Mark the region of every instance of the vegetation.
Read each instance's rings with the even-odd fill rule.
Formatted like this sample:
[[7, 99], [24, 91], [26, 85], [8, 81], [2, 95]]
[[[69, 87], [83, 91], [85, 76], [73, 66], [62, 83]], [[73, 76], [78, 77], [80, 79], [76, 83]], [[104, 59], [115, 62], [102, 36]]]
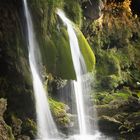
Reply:
[[[140, 125], [139, 121], [140, 117], [140, 37], [140, 20], [138, 16], [133, 14], [131, 8], [131, 0], [125, 0], [121, 2], [117, 2], [109, 0], [104, 5], [102, 16], [96, 20], [89, 19], [84, 14], [83, 3], [89, 3], [89, 0], [29, 0], [29, 5], [33, 20], [37, 40], [38, 40], [42, 56], [43, 63], [44, 73], [41, 73], [45, 84], [49, 93], [49, 102], [52, 114], [59, 128], [64, 131], [71, 126], [71, 115], [68, 113], [70, 109], [67, 105], [57, 100], [57, 90], [67, 84], [67, 80], [76, 79], [76, 77], [70, 51], [69, 39], [66, 27], [56, 13], [58, 7], [64, 10], [68, 18], [73, 22], [73, 26], [78, 37], [79, 45], [89, 72], [95, 70], [95, 74], [96, 80], [92, 83], [93, 91], [91, 94], [91, 99], [97, 110], [99, 126], [100, 130], [105, 133], [110, 133], [114, 135], [119, 134], [119, 139], [135, 139], [139, 138], [139, 133]], [[25, 18], [23, 14], [23, 9], [21, 1], [15, 0], [2, 0], [0, 3], [0, 98], [4, 98], [7, 99], [7, 111], [6, 108], [6, 102], [4, 99], [0, 99], [0, 139], [8, 140], [21, 139], [34, 139], [37, 131], [32, 84], [31, 74], [29, 69], [28, 54], [26, 40], [27, 39], [25, 31]], [[84, 33], [80, 32], [80, 28]]]
[[[137, 119], [134, 114], [138, 117], [139, 111], [139, 90], [140, 92], [139, 80], [140, 70], [138, 65], [139, 63], [138, 56], [138, 52], [140, 55], [140, 50], [139, 46], [140, 38], [139, 27], [140, 29], [139, 17], [138, 17], [132, 13], [130, 7], [131, 1], [127, 0], [119, 3], [111, 2], [106, 4], [104, 9], [104, 13], [102, 17], [96, 21], [90, 23], [88, 22], [84, 22], [86, 29], [83, 29], [87, 38], [90, 42], [91, 46], [92, 46], [95, 53], [96, 59], [96, 84], [94, 84], [95, 91], [92, 95], [93, 102], [97, 105], [97, 110], [99, 117], [99, 126], [102, 131], [106, 132], [107, 129], [103, 127], [112, 123], [112, 127], [107, 131], [112, 131], [116, 132], [117, 131], [122, 134], [127, 133], [131, 138], [130, 134], [136, 133], [138, 128]], [[126, 140], [126, 135], [121, 136]]]

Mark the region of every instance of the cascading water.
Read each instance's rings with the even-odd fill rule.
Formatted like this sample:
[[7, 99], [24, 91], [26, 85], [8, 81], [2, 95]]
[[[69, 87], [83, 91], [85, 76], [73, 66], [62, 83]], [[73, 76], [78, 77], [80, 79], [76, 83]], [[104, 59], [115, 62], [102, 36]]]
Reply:
[[[72, 57], [75, 70], [77, 78], [77, 81], [73, 81], [75, 92], [77, 104], [78, 118], [80, 130], [80, 134], [86, 134], [87, 128], [85, 120], [85, 112], [83, 104], [83, 97], [82, 90], [81, 77], [82, 73], [86, 71], [85, 66], [84, 60], [80, 52], [77, 38], [72, 26], [70, 22], [65, 16], [62, 12], [63, 11], [58, 10], [58, 14], [66, 24], [67, 25], [69, 37], [71, 49]], [[81, 64], [84, 68], [82, 72]]]
[[89, 85], [84, 82], [85, 79], [86, 81], [85, 74], [84, 76], [82, 75], [87, 73], [86, 69], [86, 65], [85, 64], [84, 59], [80, 51], [77, 37], [73, 25], [72, 27], [72, 22], [66, 17], [62, 10], [58, 9], [57, 12], [57, 13], [64, 23], [65, 24], [66, 24], [69, 37], [71, 51], [72, 57], [73, 62], [76, 75], [77, 79], [72, 82], [74, 87], [75, 96], [76, 100], [77, 111], [78, 117], [79, 128], [80, 134], [76, 136], [74, 136], [74, 139], [81, 140], [86, 140], [84, 139], [93, 140], [98, 140], [100, 136], [100, 133], [97, 132], [96, 124], [94, 127], [95, 131], [93, 136], [89, 134], [90, 128], [89, 123], [87, 120], [87, 113], [86, 109], [87, 109], [85, 106], [85, 102], [87, 103], [85, 100], [87, 92], [89, 92]]
[[51, 114], [49, 106], [47, 97], [46, 92], [44, 89], [41, 78], [39, 74], [39, 65], [37, 64], [41, 63], [39, 55], [41, 55], [40, 54], [37, 42], [35, 37], [32, 20], [31, 17], [26, 0], [23, 0], [25, 16], [26, 17], [28, 36], [28, 42], [29, 58], [29, 62], [33, 79], [33, 83], [34, 93], [36, 104], [37, 121], [38, 131], [38, 139], [42, 140], [57, 139], [58, 139], [59, 135]]

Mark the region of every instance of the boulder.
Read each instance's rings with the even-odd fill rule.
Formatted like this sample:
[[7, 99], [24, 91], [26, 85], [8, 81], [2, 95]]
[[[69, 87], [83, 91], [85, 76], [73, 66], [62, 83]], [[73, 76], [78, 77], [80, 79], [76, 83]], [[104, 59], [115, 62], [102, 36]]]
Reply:
[[98, 121], [99, 125], [99, 129], [103, 132], [117, 132], [118, 131], [121, 124], [121, 122], [117, 120], [113, 117], [105, 116], [101, 116], [103, 117], [100, 117]]
[[90, 0], [88, 1], [83, 3], [84, 16], [87, 18], [95, 20], [101, 17], [102, 13], [102, 9], [104, 8], [104, 4], [102, 0]]

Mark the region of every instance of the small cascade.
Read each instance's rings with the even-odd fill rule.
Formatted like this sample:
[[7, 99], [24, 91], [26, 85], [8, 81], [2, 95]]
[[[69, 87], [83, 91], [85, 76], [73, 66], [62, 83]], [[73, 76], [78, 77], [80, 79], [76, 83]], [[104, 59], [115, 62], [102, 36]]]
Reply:
[[25, 16], [26, 17], [28, 36], [28, 42], [29, 58], [29, 62], [31, 70], [33, 81], [33, 86], [35, 99], [36, 105], [37, 122], [38, 132], [38, 137], [37, 139], [41, 140], [58, 139], [59, 136], [58, 133], [57, 129], [51, 114], [48, 102], [47, 95], [47, 94], [43, 86], [43, 85], [39, 72], [39, 64], [41, 64], [40, 54], [37, 42], [35, 36], [32, 20], [28, 7], [27, 2], [26, 0], [23, 0]]
[[[78, 41], [73, 25], [71, 21], [67, 18], [62, 10], [58, 9], [57, 12], [57, 13], [67, 27], [67, 29], [69, 37], [70, 46], [72, 57], [74, 67], [77, 79], [72, 81], [74, 91], [76, 102], [78, 119], [79, 127], [79, 134], [72, 137], [74, 138], [71, 139], [82, 140], [86, 140], [84, 139], [91, 140], [98, 140], [100, 136], [100, 133], [98, 132], [97, 125], [93, 125], [95, 126], [92, 128], [90, 126], [90, 121], [88, 117], [89, 111], [88, 113], [89, 108], [88, 103], [89, 105], [89, 95], [88, 95], [90, 91], [90, 85], [88, 82], [88, 76], [84, 59], [80, 51]], [[92, 134], [91, 131], [90, 133], [91, 129], [93, 129]], [[96, 112], [97, 111], [93, 112], [96, 113]]]

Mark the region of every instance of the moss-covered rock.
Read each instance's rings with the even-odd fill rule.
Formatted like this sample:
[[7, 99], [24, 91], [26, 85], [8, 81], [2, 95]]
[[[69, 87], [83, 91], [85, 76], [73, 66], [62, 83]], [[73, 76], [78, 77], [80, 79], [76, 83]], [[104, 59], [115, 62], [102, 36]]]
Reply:
[[117, 132], [119, 127], [121, 124], [121, 122], [112, 117], [105, 116], [101, 116], [103, 117], [99, 118], [99, 122], [97, 123], [99, 123], [99, 127], [101, 131], [108, 132], [112, 132], [110, 133]]
[[65, 28], [61, 28], [60, 31], [55, 31], [51, 36], [51, 37], [46, 40], [46, 44], [44, 44], [44, 49], [41, 51], [45, 52], [43, 53], [44, 58], [43, 59], [46, 65], [46, 68], [49, 73], [51, 73], [56, 76], [60, 77], [64, 79], [73, 79], [75, 78], [75, 74], [72, 60], [71, 55], [69, 43], [69, 40], [67, 32]]
[[[104, 105], [98, 105], [96, 106], [99, 122], [99, 127], [101, 130], [101, 131], [109, 133], [109, 132], [116, 133], [116, 132], [121, 133], [121, 134], [126, 133], [130, 134], [135, 132], [135, 131], [139, 130], [139, 123], [138, 123], [140, 104], [137, 98], [131, 95], [128, 96], [128, 94], [122, 93], [118, 93], [114, 95], [114, 98], [112, 95], [108, 95], [112, 97], [109, 98], [108, 96], [107, 98], [112, 100], [109, 101], [108, 99], [108, 103], [106, 102], [104, 102]], [[108, 125], [111, 127], [106, 127]]]
[[22, 121], [18, 118], [15, 116], [13, 114], [11, 118], [12, 122], [12, 128], [14, 136], [16, 137], [21, 134], [21, 128], [22, 130], [21, 124], [22, 126]]
[[54, 101], [54, 100], [50, 98], [49, 100], [50, 108], [57, 124], [58, 124], [59, 128], [63, 129], [64, 127], [67, 128], [70, 124], [71, 120], [70, 119], [70, 115], [67, 113], [69, 109], [69, 107], [64, 104], [60, 102]]
[[86, 66], [87, 66], [87, 70], [88, 72], [92, 72], [94, 70], [95, 66], [95, 56], [92, 49], [91, 50], [90, 46], [84, 36], [81, 31], [77, 29], [77, 33], [76, 31], [79, 43], [79, 46], [81, 50], [81, 52], [84, 58]]
[[37, 125], [35, 121], [29, 118], [27, 118], [22, 125], [22, 133], [27, 135], [30, 136], [31, 139], [34, 139], [36, 137], [37, 133]]
[[139, 116], [140, 118], [139, 112], [133, 112], [132, 114], [126, 113], [119, 113], [111, 117], [112, 116], [103, 116], [99, 118], [99, 126], [101, 130], [101, 131], [108, 132], [113, 132], [111, 133], [120, 132], [122, 134], [126, 134], [128, 135], [135, 132], [140, 129], [139, 120]]
[[64, 0], [65, 4], [64, 6], [64, 10], [65, 10], [68, 16], [68, 18], [69, 18], [76, 24], [80, 27], [82, 26], [82, 20], [83, 18], [81, 6], [79, 1], [78, 0], [74, 0], [68, 1], [70, 0]]
[[[40, 22], [36, 22], [35, 23], [35, 30], [37, 27], [37, 36], [39, 43], [42, 56], [43, 63], [46, 67], [47, 68], [47, 72], [52, 73], [54, 77], [55, 76], [60, 77], [64, 79], [76, 79], [76, 77], [73, 65], [69, 42], [69, 39], [67, 31], [59, 17], [57, 16], [56, 12], [57, 8], [60, 8], [65, 10], [69, 18], [73, 21], [78, 25], [80, 25], [82, 20], [80, 3], [77, 1], [69, 1], [65, 0], [60, 2], [61, 1], [45, 1], [35, 2], [34, 0], [30, 1], [29, 5], [30, 4], [32, 11], [33, 19], [36, 21], [36, 17], [40, 18]], [[92, 71], [95, 63], [95, 58], [93, 53], [89, 46], [88, 42], [86, 40], [82, 34], [79, 29], [76, 29], [77, 34], [81, 51], [85, 59], [87, 65], [88, 71]], [[46, 6], [42, 5], [45, 4]]]
[[1, 98], [0, 101], [0, 139], [5, 140], [15, 140], [13, 133], [12, 135], [12, 131], [11, 127], [6, 124], [3, 118], [3, 115], [6, 110], [7, 106], [7, 101], [5, 99]]

